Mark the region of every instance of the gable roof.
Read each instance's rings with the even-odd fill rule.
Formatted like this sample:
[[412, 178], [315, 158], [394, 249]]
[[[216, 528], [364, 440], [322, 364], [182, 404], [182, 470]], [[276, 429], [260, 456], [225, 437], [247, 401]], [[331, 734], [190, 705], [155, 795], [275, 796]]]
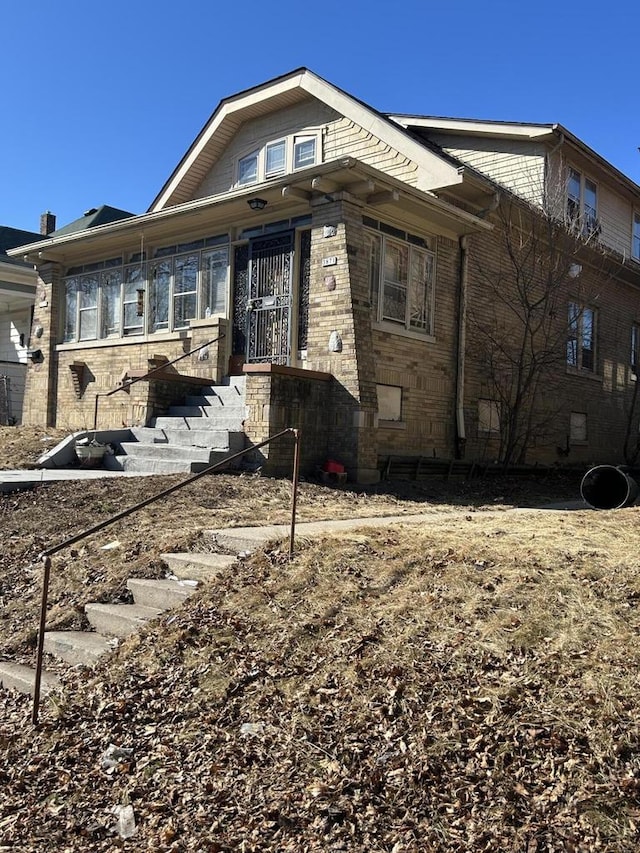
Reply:
[[156, 212], [170, 206], [187, 202], [224, 150], [242, 123], [277, 110], [286, 108], [313, 97], [328, 105], [416, 163], [419, 168], [417, 188], [426, 191], [461, 183], [462, 177], [450, 163], [418, 142], [397, 123], [305, 68], [299, 68], [287, 74], [222, 100], [217, 107], [150, 206], [149, 212]]
[[85, 212], [83, 216], [61, 228], [54, 231], [49, 236], [54, 237], [73, 233], [85, 230], [94, 227], [114, 222], [134, 216], [136, 214], [106, 205], [97, 208], [93, 208]]

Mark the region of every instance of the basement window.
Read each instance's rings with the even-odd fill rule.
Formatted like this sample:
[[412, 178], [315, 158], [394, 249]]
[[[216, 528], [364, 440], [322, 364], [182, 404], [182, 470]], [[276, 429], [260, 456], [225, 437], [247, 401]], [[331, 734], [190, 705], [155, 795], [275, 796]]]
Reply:
[[580, 412], [571, 412], [570, 417], [570, 441], [573, 443], [587, 443], [587, 414]]
[[377, 387], [378, 409], [378, 417], [380, 421], [400, 422], [402, 417], [402, 388], [398, 386], [393, 386], [378, 384]]
[[497, 435], [500, 431], [500, 416], [499, 405], [497, 401], [488, 399], [478, 399], [478, 432], [484, 434], [490, 434]]

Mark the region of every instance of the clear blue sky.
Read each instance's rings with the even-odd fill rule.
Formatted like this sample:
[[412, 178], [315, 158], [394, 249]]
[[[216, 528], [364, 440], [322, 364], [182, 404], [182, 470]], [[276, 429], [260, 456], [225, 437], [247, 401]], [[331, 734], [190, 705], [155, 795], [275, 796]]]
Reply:
[[61, 0], [55, 3], [34, 1], [3, 4], [0, 61], [2, 87], [0, 147], [0, 224], [38, 232], [41, 211], [52, 210], [61, 226], [82, 215], [86, 208], [108, 204], [138, 213], [145, 211], [220, 99], [303, 65], [381, 111], [521, 121], [559, 122], [640, 184], [640, 117], [638, 43], [640, 8], [636, 2], [613, 0], [606, 4], [568, 0], [537, 0], [533, 3], [411, 0], [395, 3], [327, 0], [313, 4], [260, 2], [115, 0], [100, 4]]

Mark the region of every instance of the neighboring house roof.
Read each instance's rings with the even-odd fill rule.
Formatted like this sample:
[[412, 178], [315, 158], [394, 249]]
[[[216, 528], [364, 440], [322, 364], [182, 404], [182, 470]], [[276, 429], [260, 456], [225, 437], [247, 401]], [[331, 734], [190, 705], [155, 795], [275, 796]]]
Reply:
[[184, 156], [149, 208], [149, 212], [156, 212], [168, 206], [183, 203], [191, 197], [204, 177], [224, 151], [231, 139], [242, 123], [278, 109], [283, 109], [313, 97], [334, 109], [416, 163], [419, 170], [417, 189], [430, 191], [461, 183], [462, 177], [447, 161], [417, 141], [400, 126], [381, 113], [318, 76], [306, 68], [299, 68], [287, 74], [222, 100]]
[[64, 226], [52, 232], [50, 236], [60, 236], [86, 230], [90, 228], [111, 223], [134, 216], [136, 214], [106, 205], [97, 208], [93, 208], [85, 212], [83, 216]]
[[13, 228], [6, 226], [0, 226], [0, 260], [5, 263], [21, 266], [27, 266], [32, 267], [32, 264], [25, 264], [22, 260], [15, 258], [11, 258], [7, 256], [7, 250], [39, 241], [43, 239], [43, 235], [33, 232]]

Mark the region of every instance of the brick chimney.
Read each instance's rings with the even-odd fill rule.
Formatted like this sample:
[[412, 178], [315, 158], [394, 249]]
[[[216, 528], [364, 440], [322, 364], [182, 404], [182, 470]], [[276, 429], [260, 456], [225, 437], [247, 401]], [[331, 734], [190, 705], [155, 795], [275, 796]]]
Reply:
[[56, 216], [49, 211], [45, 211], [40, 218], [40, 234], [46, 236], [56, 230]]

